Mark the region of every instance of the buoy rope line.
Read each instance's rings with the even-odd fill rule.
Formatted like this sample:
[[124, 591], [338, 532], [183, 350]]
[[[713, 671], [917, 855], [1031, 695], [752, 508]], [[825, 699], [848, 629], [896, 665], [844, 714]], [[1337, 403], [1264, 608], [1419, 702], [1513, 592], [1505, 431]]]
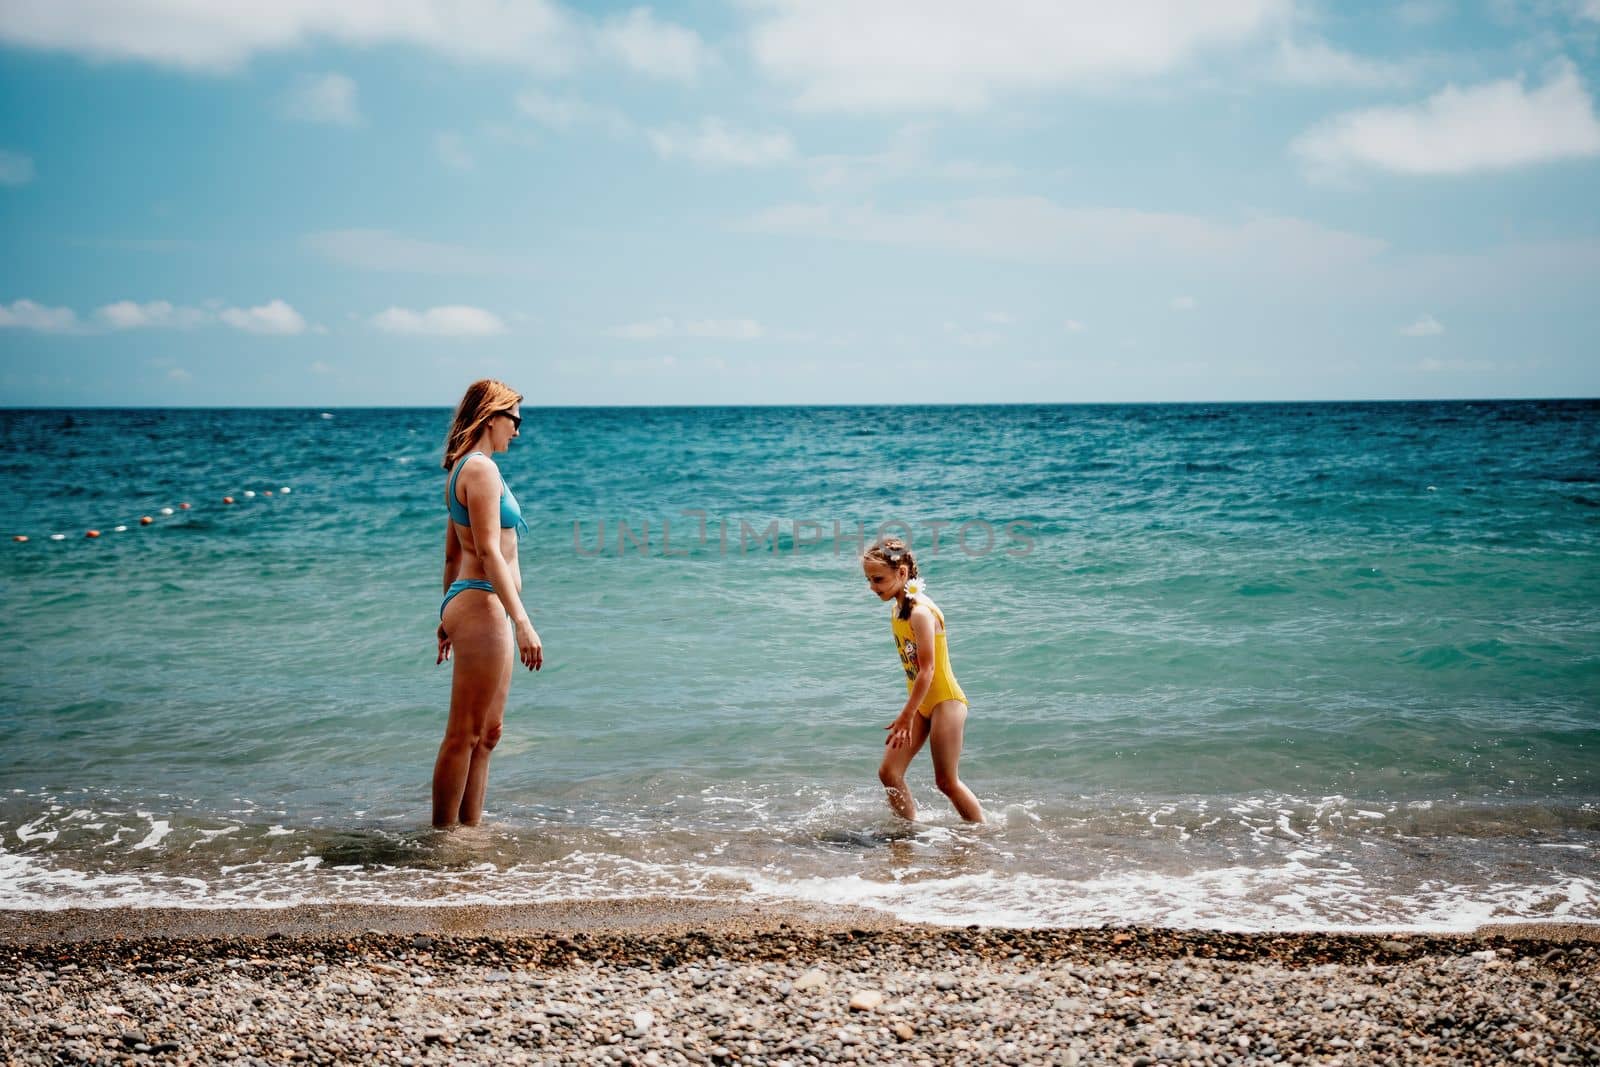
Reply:
[[[179, 512], [193, 511], [193, 504], [182, 502], [175, 507], [165, 506], [157, 510], [154, 515], [148, 514], [141, 516], [136, 523], [115, 525], [109, 528], [109, 533], [125, 533], [134, 525], [145, 527], [154, 525], [158, 521], [157, 516], [164, 518], [173, 516]], [[220, 499], [224, 507], [235, 505], [242, 501], [256, 498], [259, 494], [254, 490], [245, 490], [237, 496], [227, 494]], [[276, 490], [263, 490], [259, 495], [264, 497], [289, 496], [293, 492], [290, 486], [284, 486]], [[88, 528], [82, 535], [84, 539], [98, 539], [103, 535], [100, 528]], [[48, 540], [53, 542], [66, 541], [68, 537], [67, 533], [56, 532], [48, 535]], [[15, 534], [12, 538], [13, 543], [29, 543], [32, 537], [25, 534]]]

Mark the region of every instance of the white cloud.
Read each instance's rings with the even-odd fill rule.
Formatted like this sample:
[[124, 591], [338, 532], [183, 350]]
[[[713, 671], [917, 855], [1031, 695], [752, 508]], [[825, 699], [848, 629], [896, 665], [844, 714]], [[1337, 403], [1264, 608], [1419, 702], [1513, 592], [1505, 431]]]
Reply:
[[277, 0], [268, 4], [233, 2], [196, 3], [191, 0], [27, 0], [8, 4], [0, 26], [0, 41], [16, 46], [71, 53], [91, 59], [128, 60], [220, 73], [239, 68], [255, 54], [301, 47], [320, 41], [362, 47], [401, 43], [426, 48], [461, 59], [522, 64], [549, 71], [568, 70], [582, 47], [581, 28], [572, 14], [549, 0], [411, 0], [401, 3], [384, 0]]
[[18, 299], [8, 306], [0, 304], [0, 328], [13, 328], [26, 329], [42, 332], [70, 332], [78, 326], [76, 314], [72, 309], [64, 307], [50, 308], [26, 299]]
[[1416, 337], [1433, 336], [1444, 333], [1444, 327], [1432, 315], [1424, 314], [1408, 325], [1400, 329], [1399, 333], [1404, 336]]
[[932, 128], [928, 123], [913, 123], [896, 131], [883, 151], [859, 155], [827, 155], [810, 157], [805, 161], [812, 185], [820, 190], [850, 188], [859, 189], [904, 178], [978, 182], [1001, 180], [1017, 177], [1022, 172], [1010, 164], [953, 160], [940, 162], [934, 159], [931, 152]]
[[455, 245], [412, 239], [386, 230], [366, 229], [348, 229], [307, 234], [301, 238], [301, 246], [330, 261], [344, 266], [383, 272], [435, 274], [454, 274], [527, 273], [530, 264], [516, 258]]
[[732, 129], [717, 117], [703, 118], [698, 128], [675, 127], [650, 131], [649, 138], [658, 155], [665, 159], [680, 157], [708, 166], [760, 167], [784, 163], [795, 157], [795, 145], [786, 133], [753, 133]]
[[1579, 15], [1584, 18], [1594, 21], [1600, 22], [1600, 0], [1582, 0], [1579, 11]]
[[472, 171], [475, 166], [475, 159], [466, 148], [460, 135], [452, 132], [441, 132], [435, 136], [434, 143], [435, 152], [442, 164], [449, 169], [461, 172]]
[[670, 317], [659, 317], [612, 328], [607, 331], [609, 335], [626, 340], [647, 341], [681, 337], [720, 340], [748, 341], [762, 339], [766, 332], [758, 321], [747, 319], [707, 319], [680, 321]]
[[[101, 306], [92, 314], [96, 330], [189, 329], [218, 322], [252, 333], [286, 335], [298, 334], [308, 329], [305, 320], [292, 306], [277, 298], [266, 304], [250, 308], [226, 307], [219, 301], [206, 301], [208, 309], [173, 304], [164, 300], [141, 302], [123, 300]], [[18, 300], [8, 308], [0, 305], [0, 327], [16, 327], [48, 332], [82, 332], [76, 313], [70, 308], [47, 308], [28, 300]]]
[[1285, 84], [1301, 86], [1334, 86], [1360, 88], [1381, 88], [1407, 85], [1413, 80], [1411, 70], [1403, 65], [1367, 59], [1336, 49], [1324, 42], [1314, 41], [1303, 44], [1284, 38], [1279, 44], [1270, 72], [1274, 79]]
[[595, 59], [609, 60], [646, 75], [680, 80], [693, 77], [710, 59], [710, 52], [693, 31], [657, 20], [646, 8], [599, 20], [550, 0], [274, 0], [270, 3], [249, 3], [244, 0], [16, 0], [6, 4], [0, 23], [0, 43], [25, 48], [66, 52], [94, 60], [125, 60], [211, 73], [236, 71], [256, 55], [328, 43], [352, 47], [413, 46], [472, 63], [494, 62], [547, 74], [568, 73]]
[[217, 313], [218, 320], [225, 324], [247, 332], [266, 335], [295, 335], [304, 332], [307, 324], [299, 312], [281, 299], [275, 299], [266, 304], [246, 309], [231, 307], [224, 308]]
[[614, 109], [594, 104], [573, 96], [558, 96], [539, 90], [530, 90], [517, 95], [518, 109], [544, 126], [564, 130], [579, 126], [596, 126], [604, 128], [616, 136], [632, 133], [633, 125], [624, 115]]
[[6, 150], [0, 150], [0, 185], [9, 186], [19, 186], [27, 184], [35, 178], [36, 174], [34, 162], [30, 156]]
[[307, 122], [351, 126], [360, 125], [363, 121], [357, 101], [357, 85], [350, 77], [337, 73], [328, 73], [323, 75], [301, 75], [280, 101], [281, 112], [286, 117]]
[[595, 32], [598, 50], [616, 56], [628, 67], [639, 72], [680, 81], [693, 81], [710, 60], [710, 52], [695, 32], [677, 26], [658, 22], [648, 8], [641, 7], [606, 20]]
[[1415, 27], [1430, 25], [1442, 21], [1451, 14], [1451, 6], [1448, 0], [1404, 0], [1393, 9], [1393, 14], [1403, 25]]
[[981, 348], [991, 348], [1005, 341], [1007, 337], [1003, 331], [992, 329], [982, 329], [972, 330], [956, 322], [946, 321], [943, 325], [943, 330], [946, 336], [956, 343], [966, 347]]
[[1495, 370], [1495, 365], [1492, 361], [1482, 360], [1443, 360], [1435, 358], [1425, 358], [1418, 365], [1420, 370], [1431, 373], [1446, 372], [1485, 372]]
[[672, 318], [661, 317], [655, 319], [638, 322], [612, 328], [607, 332], [612, 336], [623, 339], [641, 341], [658, 339], [673, 336], [676, 324]]
[[1015, 323], [1015, 318], [1011, 314], [1001, 311], [991, 311], [984, 313], [983, 318], [986, 322], [997, 325], [1011, 325]]
[[435, 307], [420, 311], [397, 307], [392, 307], [372, 317], [371, 324], [381, 331], [395, 334], [446, 337], [486, 337], [506, 333], [506, 327], [500, 318], [488, 310], [462, 305], [448, 305]]
[[141, 304], [130, 300], [123, 300], [97, 308], [94, 316], [106, 326], [114, 330], [148, 328], [170, 328], [189, 329], [205, 323], [209, 317], [205, 311], [197, 308], [176, 306], [167, 301], [159, 300]]
[[1062, 324], [1066, 331], [1070, 333], [1075, 333], [1084, 332], [1085, 326], [1081, 321], [1068, 319]]
[[1178, 312], [1185, 312], [1195, 310], [1199, 305], [1198, 300], [1192, 296], [1182, 295], [1173, 298], [1170, 303], [1171, 310]]
[[518, 95], [517, 100], [518, 108], [543, 125], [565, 129], [589, 120], [602, 110], [575, 97], [558, 97], [540, 90], [531, 90]]
[[1232, 225], [1196, 216], [1115, 208], [1068, 208], [1042, 197], [971, 198], [894, 212], [867, 205], [787, 204], [764, 211], [745, 223], [751, 230], [953, 252], [1030, 263], [1069, 263], [1101, 266], [1113, 263], [1175, 262], [1244, 270], [1318, 272], [1370, 261], [1386, 249], [1383, 241], [1293, 218], [1263, 216]]
[[1520, 77], [1462, 89], [1451, 85], [1420, 104], [1355, 111], [1331, 118], [1298, 136], [1290, 147], [1313, 177], [1336, 179], [1352, 169], [1369, 168], [1416, 175], [1445, 175], [1514, 168], [1568, 158], [1600, 155], [1600, 122], [1575, 66], [1565, 60], [1555, 65], [1544, 87], [1528, 90]]
[[981, 108], [1003, 93], [1100, 84], [1109, 81], [1157, 75], [1173, 70], [1203, 50], [1246, 43], [1289, 16], [1292, 0], [1125, 0], [1111, 5], [1100, 0], [991, 0], [983, 5], [960, 0], [760, 0], [751, 34], [752, 53], [759, 66], [772, 78], [793, 87], [799, 107], [809, 110], [884, 111]]

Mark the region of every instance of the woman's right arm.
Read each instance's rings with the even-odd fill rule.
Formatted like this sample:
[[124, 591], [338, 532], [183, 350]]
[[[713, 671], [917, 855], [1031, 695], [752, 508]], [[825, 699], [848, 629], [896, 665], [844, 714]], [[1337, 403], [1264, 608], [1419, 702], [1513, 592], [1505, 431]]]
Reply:
[[542, 666], [542, 644], [520, 599], [518, 577], [501, 551], [500, 502], [500, 484], [498, 474], [491, 462], [475, 462], [469, 459], [458, 477], [458, 484], [462, 485], [473, 532], [474, 547], [484, 573], [492, 584], [504, 608], [515, 624], [519, 658], [526, 667], [535, 671]]
[[[459, 562], [461, 554], [461, 545], [453, 521], [447, 516], [447, 532], [445, 545], [444, 586], [443, 592], [446, 596], [459, 570]], [[441, 619], [436, 631], [438, 646], [436, 665], [449, 660], [452, 652], [452, 643]]]
[[447, 516], [446, 521], [447, 530], [444, 553], [443, 593], [448, 593], [450, 585], [454, 582], [459, 571], [459, 563], [461, 555], [461, 545], [453, 519]]

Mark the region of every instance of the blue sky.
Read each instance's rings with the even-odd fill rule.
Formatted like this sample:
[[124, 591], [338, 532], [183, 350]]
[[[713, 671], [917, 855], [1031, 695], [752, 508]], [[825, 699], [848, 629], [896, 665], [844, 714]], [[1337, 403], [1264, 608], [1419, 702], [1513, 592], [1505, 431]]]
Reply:
[[726, 0], [651, 6], [492, 1], [3, 0], [0, 20], [0, 405], [450, 405], [474, 376], [504, 377], [537, 404], [1148, 401], [1600, 395], [1600, 118], [1600, 0], [1407, 0], [1379, 4], [1265, 0], [1056, 0]]

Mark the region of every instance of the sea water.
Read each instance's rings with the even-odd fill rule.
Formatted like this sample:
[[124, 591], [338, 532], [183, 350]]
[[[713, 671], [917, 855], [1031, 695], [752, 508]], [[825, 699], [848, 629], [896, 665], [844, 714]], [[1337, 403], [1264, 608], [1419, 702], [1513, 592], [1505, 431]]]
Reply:
[[[1573, 402], [864, 408], [526, 409], [521, 436], [498, 461], [533, 527], [520, 545], [525, 600], [545, 643], [545, 669], [515, 677], [481, 828], [442, 834], [428, 828], [430, 769], [446, 716], [451, 668], [434, 664], [445, 524], [440, 457], [448, 410], [37, 410], [0, 412], [0, 907], [267, 906], [300, 902], [451, 903], [674, 896], [854, 904], [917, 920], [1037, 925], [1148, 923], [1245, 929], [1457, 929], [1508, 919], [1600, 919], [1600, 403]], [[911, 767], [918, 823], [890, 816], [875, 776], [886, 727], [906, 697], [885, 606], [867, 591], [857, 554], [882, 529], [911, 535], [929, 592], [947, 615], [952, 664], [972, 703], [961, 770], [990, 820], [964, 826], [935, 789], [926, 753]]]

